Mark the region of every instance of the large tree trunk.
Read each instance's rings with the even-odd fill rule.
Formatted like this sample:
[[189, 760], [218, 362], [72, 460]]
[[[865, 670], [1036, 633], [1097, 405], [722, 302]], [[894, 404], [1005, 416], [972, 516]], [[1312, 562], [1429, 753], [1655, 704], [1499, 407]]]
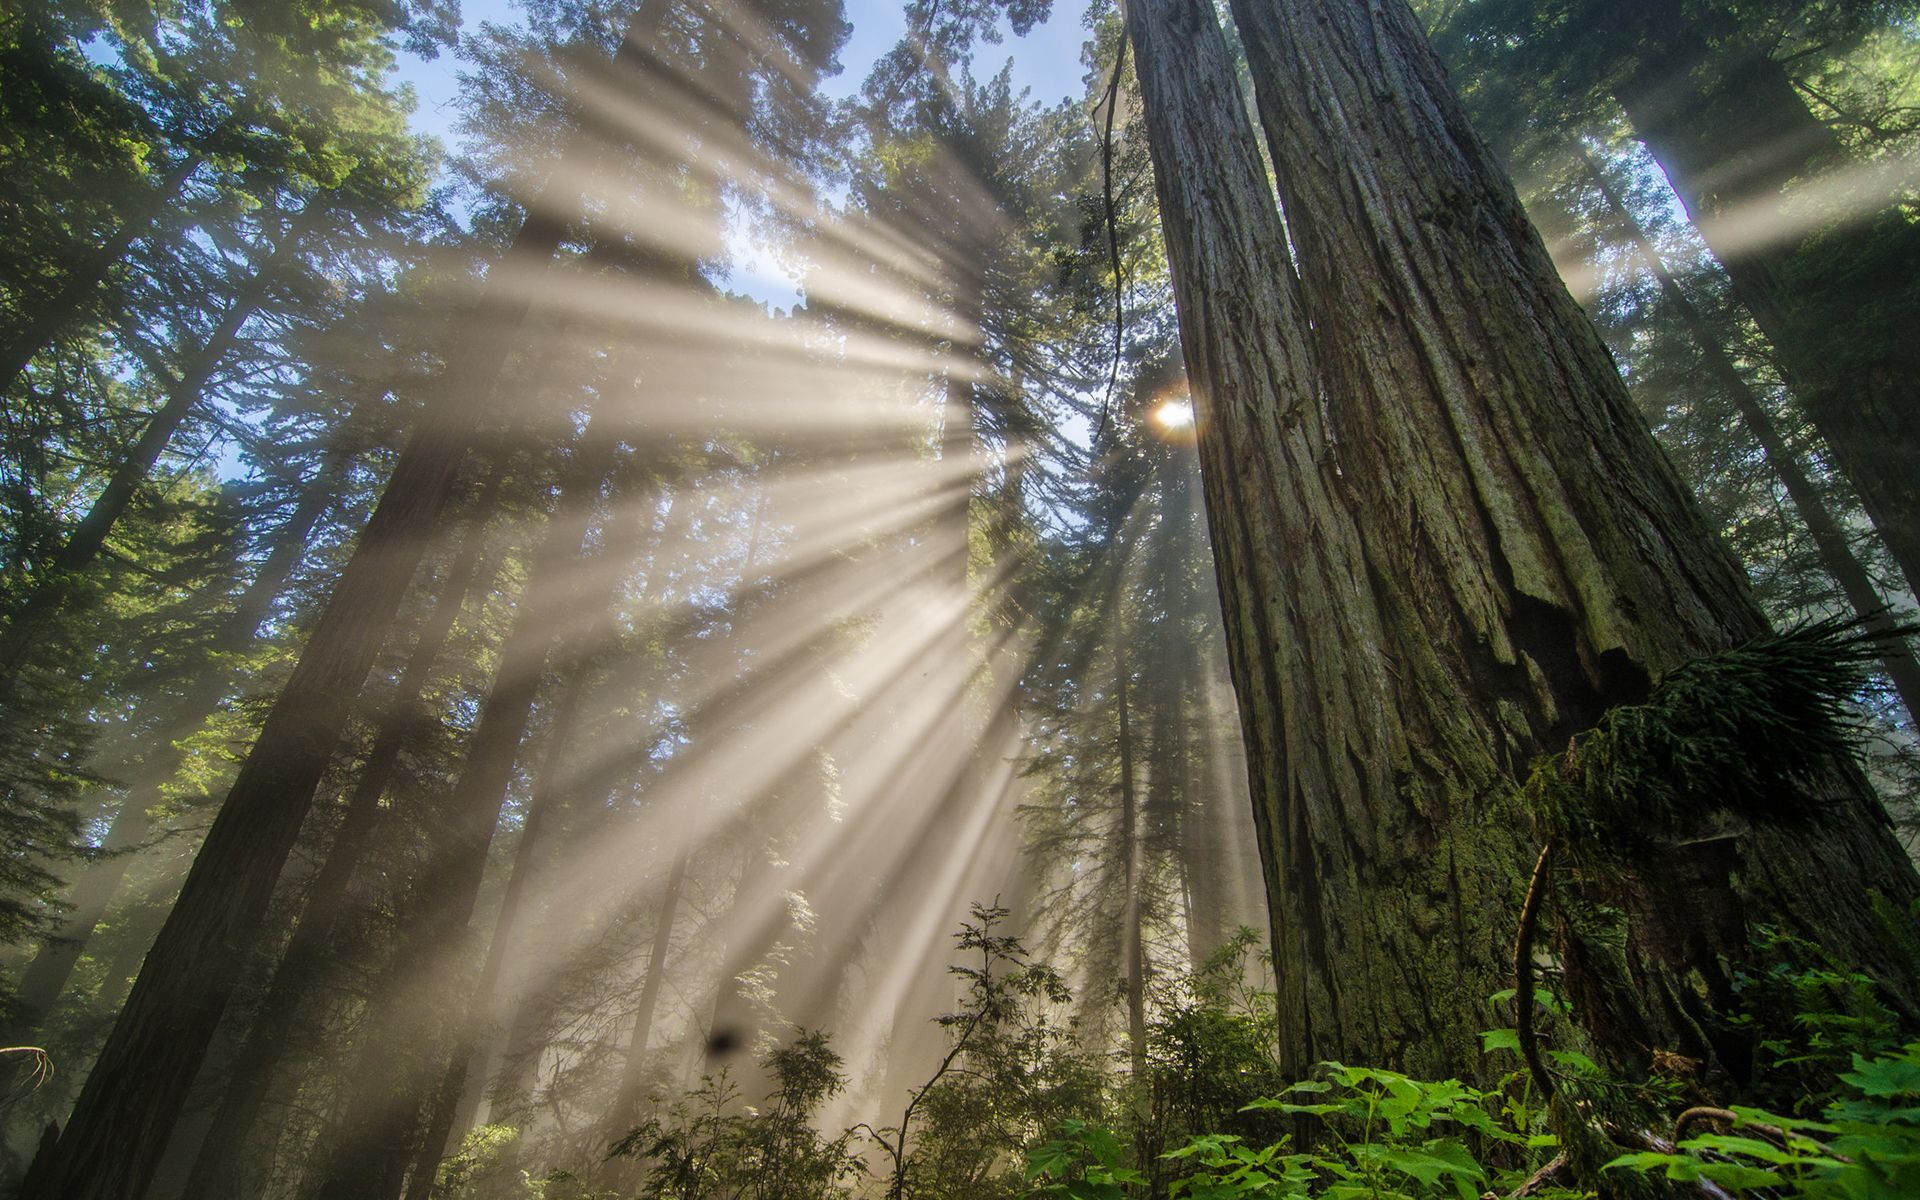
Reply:
[[399, 1194], [421, 1138], [422, 1105], [433, 1092], [436, 1059], [452, 1047], [448, 1034], [459, 1029], [460, 995], [470, 994], [471, 979], [462, 979], [471, 919], [485, 874], [488, 852], [553, 646], [567, 623], [575, 593], [570, 573], [578, 564], [601, 484], [612, 474], [618, 444], [603, 414], [590, 420], [567, 472], [558, 504], [535, 555], [527, 586], [469, 744], [466, 760], [441, 812], [427, 817], [425, 858], [402, 902], [392, 959], [367, 1011], [341, 1117], [328, 1136], [320, 1171], [319, 1200], [390, 1200]]
[[1689, 297], [1598, 162], [1583, 145], [1575, 150], [1583, 167], [1622, 233], [1654, 278], [1666, 303], [1674, 310], [1698, 348], [1709, 379], [1733, 405], [1782, 484], [1812, 539], [1821, 564], [1838, 584], [1856, 619], [1867, 629], [1881, 636], [1880, 661], [1911, 719], [1920, 718], [1920, 666], [1877, 584], [1854, 552], [1849, 538], [1776, 424], [1769, 409], [1730, 357], [1724, 342]]
[[561, 239], [567, 214], [535, 208], [448, 352], [448, 366], [398, 461], [357, 549], [234, 783], [76, 1105], [70, 1124], [33, 1176], [41, 1195], [60, 1200], [126, 1200], [144, 1189], [264, 920], [268, 899], [313, 801], [314, 791], [432, 534], [476, 430], [491, 418], [493, 390], [535, 293], [534, 278], [545, 271]]
[[269, 1092], [278, 1068], [292, 1046], [306, 1005], [335, 951], [338, 929], [351, 910], [349, 884], [381, 822], [381, 802], [390, 788], [404, 749], [424, 718], [420, 701], [469, 596], [487, 592], [486, 526], [501, 485], [501, 471], [497, 466], [477, 499], [434, 604], [419, 629], [384, 716], [346, 800], [321, 867], [308, 884], [297, 922], [243, 1043], [189, 1173], [185, 1194], [203, 1200], [239, 1200], [259, 1190], [242, 1172], [254, 1130], [266, 1114]]
[[[18, 1001], [36, 1025], [54, 1005], [133, 860], [133, 851], [144, 844], [152, 828], [151, 811], [162, 802], [161, 789], [172, 779], [181, 758], [174, 745], [200, 728], [225, 700], [232, 679], [227, 671], [216, 666], [201, 674], [183, 695], [168, 702], [168, 714], [146, 739], [154, 748], [136, 767], [136, 775], [102, 845], [103, 858], [89, 866], [73, 884], [70, 913], [56, 936], [41, 948], [19, 982]], [[293, 513], [274, 535], [273, 546], [215, 641], [210, 658], [217, 664], [252, 645], [261, 625], [305, 551], [314, 526], [337, 499], [337, 486], [346, 455], [330, 452], [304, 486]]]
[[1779, 365], [1912, 585], [1920, 588], [1920, 473], [1912, 468], [1920, 445], [1920, 341], [1911, 333], [1920, 291], [1920, 225], [1888, 203], [1878, 213], [1845, 215], [1816, 230], [1790, 201], [1794, 188], [1850, 166], [1833, 133], [1813, 115], [1783, 68], [1761, 51], [1712, 48], [1675, 0], [1637, 0], [1623, 13], [1609, 7], [1606, 20], [1630, 22], [1630, 40], [1615, 94], [1637, 134], [1660, 164], [1705, 241], [1726, 269], [1735, 295], [1776, 349]]
[[[1612, 705], [1643, 698], [1654, 675], [1764, 629], [1734, 562], [1707, 533], [1628, 399], [1601, 341], [1567, 295], [1506, 181], [1471, 131], [1409, 11], [1397, 0], [1236, 5], [1302, 272], [1296, 280], [1209, 9], [1193, 0], [1153, 0], [1130, 9], [1189, 371], [1196, 388], [1201, 456], [1273, 921], [1284, 1069], [1302, 1074], [1320, 1059], [1379, 1062], [1426, 1074], [1484, 1074], [1477, 1042], [1486, 997], [1504, 985], [1512, 923], [1532, 847], [1510, 781]], [[1880, 968], [1904, 992], [1914, 984], [1879, 943], [1864, 884], [1905, 902], [1916, 883], [1868, 795], [1845, 795], [1845, 818], [1802, 848], [1757, 835], [1755, 859], [1780, 855], [1818, 896], [1798, 907], [1776, 894], [1774, 911], [1853, 963]], [[1656, 1040], [1634, 1047], [1610, 1028], [1594, 1032], [1626, 1062], [1657, 1048], [1694, 1050], [1687, 1024], [1644, 1012]], [[1633, 933], [1637, 966], [1666, 977], [1723, 963], [1672, 960], [1656, 925]], [[1834, 898], [1834, 878], [1864, 886]]]

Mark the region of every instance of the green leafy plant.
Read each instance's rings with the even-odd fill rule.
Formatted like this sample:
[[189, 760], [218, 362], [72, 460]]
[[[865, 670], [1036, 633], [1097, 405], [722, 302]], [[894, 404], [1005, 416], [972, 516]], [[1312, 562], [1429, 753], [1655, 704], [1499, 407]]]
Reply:
[[896, 1124], [857, 1127], [877, 1144], [891, 1166], [888, 1197], [965, 1195], [971, 1200], [1017, 1195], [1023, 1185], [1018, 1173], [1021, 1151], [1065, 1113], [1088, 1114], [1100, 1108], [1104, 1079], [1100, 1059], [1077, 1044], [1074, 1029], [1053, 1016], [1071, 997], [1062, 979], [1048, 964], [1033, 961], [1018, 938], [1003, 931], [1009, 912], [1000, 905], [976, 905], [954, 940], [962, 960], [948, 970], [964, 987], [957, 1009], [936, 1019], [948, 1035], [948, 1049], [925, 1083], [913, 1089]]
[[652, 1116], [614, 1146], [608, 1157], [634, 1157], [651, 1165], [640, 1195], [645, 1200], [704, 1200], [712, 1196], [744, 1200], [818, 1200], [843, 1194], [842, 1185], [862, 1172], [861, 1160], [849, 1150], [852, 1130], [830, 1137], [815, 1129], [812, 1117], [822, 1103], [845, 1087], [842, 1062], [822, 1033], [808, 1032], [768, 1056], [766, 1067], [776, 1086], [768, 1103], [758, 1108], [741, 1106], [738, 1088], [723, 1073], [705, 1079], [700, 1089]]
[[1782, 1116], [1757, 1109], [1693, 1110], [1681, 1118], [1701, 1113], [1727, 1127], [1727, 1132], [1708, 1132], [1685, 1138], [1671, 1151], [1645, 1151], [1619, 1156], [1605, 1166], [1609, 1170], [1659, 1175], [1679, 1183], [1704, 1180], [1735, 1193], [1759, 1192], [1818, 1200], [1895, 1200], [1920, 1194], [1920, 1045], [1918, 1041], [1893, 1054], [1870, 1059], [1855, 1055], [1852, 1070], [1839, 1076], [1851, 1095], [1827, 1105], [1824, 1121]]
[[[1472, 1200], [1489, 1189], [1507, 1191], [1543, 1164], [1539, 1160], [1558, 1147], [1555, 1137], [1532, 1127], [1516, 1128], [1508, 1119], [1512, 1110], [1500, 1093], [1480, 1091], [1456, 1080], [1423, 1082], [1389, 1070], [1327, 1063], [1322, 1078], [1294, 1083], [1277, 1098], [1256, 1101], [1250, 1108], [1307, 1120], [1315, 1129], [1312, 1143], [1297, 1147], [1289, 1137], [1261, 1147], [1236, 1134], [1204, 1133], [1160, 1157], [1183, 1171], [1168, 1187], [1170, 1197], [1209, 1200], [1263, 1196], [1313, 1196], [1341, 1200], [1425, 1200], [1449, 1197]], [[1139, 1176], [1122, 1163], [1117, 1137], [1073, 1122], [1062, 1126], [1057, 1137], [1029, 1153], [1030, 1195], [1098, 1198], [1119, 1197], [1121, 1187]], [[1532, 1194], [1550, 1197], [1556, 1189], [1541, 1187]]]
[[1120, 1140], [1110, 1131], [1078, 1119], [1063, 1121], [1055, 1137], [1028, 1152], [1025, 1178], [1031, 1186], [1029, 1196], [1056, 1197], [1066, 1200], [1123, 1200], [1126, 1186], [1145, 1184], [1145, 1176], [1123, 1164], [1125, 1152]]
[[1755, 964], [1734, 978], [1744, 1011], [1733, 1020], [1753, 1038], [1758, 1079], [1754, 1097], [1761, 1103], [1789, 1107], [1798, 1115], [1813, 1115], [1838, 1094], [1841, 1073], [1862, 1057], [1869, 1059], [1898, 1050], [1897, 1018], [1882, 1000], [1876, 982], [1866, 975], [1837, 968], [1820, 947], [1768, 926], [1755, 930]]

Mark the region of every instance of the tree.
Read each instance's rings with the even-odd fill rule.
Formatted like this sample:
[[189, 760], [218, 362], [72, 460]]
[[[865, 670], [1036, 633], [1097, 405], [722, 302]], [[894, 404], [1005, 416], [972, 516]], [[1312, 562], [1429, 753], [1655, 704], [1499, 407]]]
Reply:
[[476, 427], [487, 420], [493, 387], [532, 299], [529, 280], [544, 271], [562, 236], [570, 203], [553, 196], [526, 221], [449, 354], [448, 369], [397, 464], [354, 556], [235, 782], [76, 1106], [73, 1119], [29, 1177], [50, 1196], [120, 1198], [141, 1189], [164, 1148], [166, 1134], [235, 985], [236, 951], [250, 946], [259, 931], [264, 903], [285, 861], [362, 682], [426, 547]]
[[1822, 568], [1836, 581], [1855, 620], [1881, 636], [1881, 663], [1911, 721], [1920, 713], [1920, 669], [1879, 587], [1850, 544], [1841, 523], [1783, 433], [1757, 389], [1746, 379], [1729, 353], [1725, 341], [1694, 302], [1591, 151], [1582, 147], [1577, 153], [1578, 162], [1606, 206], [1607, 214], [1657, 284], [1662, 301], [1674, 311], [1687, 336], [1695, 343], [1703, 366], [1716, 388], [1732, 406], [1780, 480], [1816, 548]]
[[488, 571], [484, 526], [495, 505], [501, 473], [496, 469], [480, 491], [433, 605], [417, 632], [377, 733], [359, 765], [359, 774], [345, 801], [321, 867], [309, 884], [292, 934], [247, 1031], [188, 1177], [189, 1194], [215, 1198], [245, 1194], [238, 1172], [252, 1132], [262, 1116], [270, 1084], [292, 1042], [302, 1009], [351, 909], [348, 890], [353, 872], [365, 856], [369, 842], [380, 830], [380, 805], [394, 781], [403, 749], [422, 720], [422, 696], [471, 593], [486, 590]]
[[[1284, 1070], [1301, 1075], [1317, 1060], [1376, 1061], [1447, 1075], [1477, 1070], [1476, 1013], [1504, 979], [1508, 926], [1494, 914], [1517, 910], [1529, 834], [1512, 786], [1527, 765], [1690, 658], [1758, 634], [1764, 627], [1729, 556], [1710, 539], [1629, 402], [1602, 343], [1566, 294], [1511, 189], [1466, 121], [1411, 12], [1401, 5], [1236, 5], [1288, 222], [1283, 238], [1211, 13], [1178, 1], [1129, 7], [1189, 373], [1194, 382], [1202, 465], [1272, 911]], [[1914, 897], [1916, 880], [1858, 779], [1841, 771], [1831, 787], [1839, 816], [1802, 844], [1753, 832], [1743, 836], [1747, 914], [1806, 929], [1843, 959], [1876, 969], [1908, 996], [1916, 983], [1888, 952], [1866, 892], [1877, 887], [1898, 905]], [[1660, 939], [1681, 909], [1652, 862], [1629, 887], [1628, 954], [1644, 980], [1725, 967]], [[1712, 1057], [1700, 1031], [1658, 985], [1648, 988], [1643, 1028], [1588, 1031], [1625, 1065], [1657, 1046]]]
[[1661, 166], [1698, 230], [1727, 271], [1735, 295], [1776, 349], [1783, 374], [1815, 422], [1910, 581], [1920, 566], [1920, 495], [1905, 461], [1920, 437], [1920, 363], [1906, 329], [1920, 271], [1920, 227], [1905, 208], [1905, 196], [1874, 178], [1875, 140], [1895, 140], [1900, 132], [1866, 125], [1868, 137], [1842, 136], [1850, 113], [1819, 103], [1819, 80], [1796, 78], [1836, 59], [1884, 17], [1874, 4], [1741, 4], [1724, 0], [1635, 0], [1627, 4], [1568, 3], [1546, 13], [1503, 1], [1462, 6], [1451, 22], [1450, 44], [1473, 53], [1483, 70], [1520, 71], [1554, 116], [1591, 116], [1603, 97], [1612, 99]]

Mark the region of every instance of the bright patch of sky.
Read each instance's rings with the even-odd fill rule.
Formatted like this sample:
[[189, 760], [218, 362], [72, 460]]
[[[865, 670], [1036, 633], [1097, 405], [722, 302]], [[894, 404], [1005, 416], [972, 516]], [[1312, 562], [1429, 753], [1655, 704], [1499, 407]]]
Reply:
[[[1001, 44], [979, 46], [973, 67], [980, 77], [990, 77], [1010, 62], [1014, 88], [1028, 90], [1031, 101], [1050, 106], [1082, 93], [1083, 0], [1055, 0], [1050, 19], [1020, 39], [1008, 33]], [[840, 55], [843, 71], [825, 83], [822, 93], [841, 100], [857, 93], [875, 60], [897, 43], [905, 28], [904, 12], [897, 0], [848, 0], [851, 35]], [[397, 79], [413, 87], [418, 104], [412, 122], [418, 131], [435, 136], [456, 152], [462, 63], [456, 54], [444, 53], [431, 61], [403, 52], [398, 56]], [[762, 242], [742, 220], [730, 224], [726, 246], [733, 263], [725, 281], [729, 289], [780, 309], [792, 309], [801, 297], [797, 279], [781, 264], [777, 248]], [[463, 28], [471, 32], [484, 22], [507, 25], [519, 22], [516, 0], [461, 0]]]

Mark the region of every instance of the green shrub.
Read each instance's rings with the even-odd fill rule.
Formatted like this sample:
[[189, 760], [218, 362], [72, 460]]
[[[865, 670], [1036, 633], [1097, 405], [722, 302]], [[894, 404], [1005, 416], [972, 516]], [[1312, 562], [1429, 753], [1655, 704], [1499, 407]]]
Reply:
[[1678, 1182], [1708, 1181], [1736, 1194], [1763, 1191], [1768, 1195], [1813, 1200], [1893, 1200], [1920, 1195], [1920, 1043], [1911, 1043], [1898, 1053], [1870, 1059], [1855, 1055], [1852, 1070], [1838, 1077], [1850, 1094], [1827, 1105], [1823, 1121], [1777, 1115], [1759, 1109], [1735, 1108], [1730, 1133], [1710, 1132], [1682, 1140], [1673, 1152], [1648, 1151], [1622, 1155], [1606, 1165], [1608, 1170], [1660, 1175]]

